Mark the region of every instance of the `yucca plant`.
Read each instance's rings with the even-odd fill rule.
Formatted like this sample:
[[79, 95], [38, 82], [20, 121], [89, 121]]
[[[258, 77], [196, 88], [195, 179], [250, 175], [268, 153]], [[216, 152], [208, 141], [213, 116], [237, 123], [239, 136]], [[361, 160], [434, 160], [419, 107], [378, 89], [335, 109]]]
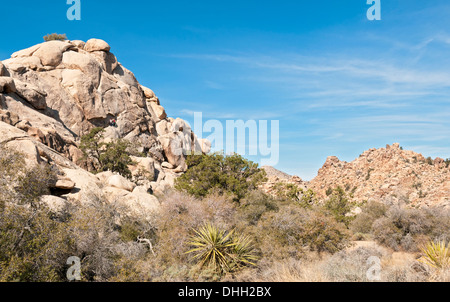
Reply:
[[243, 235], [239, 235], [237, 236], [232, 236], [232, 240], [234, 244], [232, 247], [232, 254], [231, 252], [232, 264], [233, 266], [239, 268], [243, 266], [252, 265], [256, 265], [255, 262], [259, 259], [254, 253], [254, 248], [253, 243], [250, 237]]
[[253, 252], [254, 248], [249, 237], [240, 235], [236, 235], [234, 230], [228, 232], [220, 229], [210, 223], [207, 223], [197, 230], [193, 230], [194, 233], [191, 237], [189, 243], [193, 248], [185, 253], [194, 253], [194, 259], [198, 259], [200, 267], [211, 267], [216, 271], [220, 273], [228, 272], [245, 265], [254, 265], [254, 263], [257, 259]]
[[450, 268], [450, 252], [449, 248], [450, 244], [446, 246], [444, 241], [436, 242], [430, 242], [425, 246], [421, 248], [423, 255], [419, 260], [421, 262], [432, 267], [439, 269], [443, 269]]

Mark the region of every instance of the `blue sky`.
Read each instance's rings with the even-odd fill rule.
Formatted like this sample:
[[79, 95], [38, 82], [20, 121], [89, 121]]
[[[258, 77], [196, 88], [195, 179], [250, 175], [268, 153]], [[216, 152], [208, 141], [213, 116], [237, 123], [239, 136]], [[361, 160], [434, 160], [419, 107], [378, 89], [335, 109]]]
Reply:
[[[333, 155], [350, 162], [365, 150], [398, 142], [405, 148], [430, 156], [450, 157], [450, 5], [449, 1], [397, 0], [381, 0], [381, 21], [368, 21], [366, 0], [278, 1], [259, 0], [197, 1], [103, 1], [81, 0], [81, 21], [70, 21], [65, 17], [68, 6], [65, 0], [41, 1], [1, 1], [3, 28], [0, 46], [0, 59], [7, 59], [12, 52], [42, 42], [42, 36], [52, 32], [66, 33], [69, 39], [87, 40], [94, 37], [106, 40], [121, 63], [135, 74], [140, 83], [153, 89], [159, 97], [169, 116], [182, 118], [193, 123], [192, 112], [201, 111], [205, 119], [280, 120], [280, 160], [276, 168], [306, 179], [313, 178], [328, 156]], [[248, 157], [257, 162], [258, 157]]]

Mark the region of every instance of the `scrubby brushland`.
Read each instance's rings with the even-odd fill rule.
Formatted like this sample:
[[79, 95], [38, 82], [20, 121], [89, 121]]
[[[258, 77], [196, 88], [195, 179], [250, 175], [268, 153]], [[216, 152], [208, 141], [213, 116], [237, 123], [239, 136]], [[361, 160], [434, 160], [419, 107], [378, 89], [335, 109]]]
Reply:
[[[81, 258], [82, 281], [327, 281], [367, 281], [367, 257], [376, 256], [382, 260], [382, 278], [386, 281], [448, 281], [448, 241], [450, 237], [450, 217], [448, 212], [390, 206], [372, 202], [362, 205], [360, 214], [349, 216], [352, 201], [339, 187], [325, 200], [315, 202], [306, 207], [300, 202], [287, 197], [272, 197], [255, 188], [249, 188], [241, 199], [235, 199], [236, 193], [241, 192], [241, 186], [225, 186], [201, 196], [183, 189], [170, 191], [162, 198], [160, 210], [150, 215], [124, 215], [124, 209], [93, 195], [89, 204], [71, 203], [60, 205], [42, 199], [49, 194], [45, 189], [55, 176], [43, 166], [30, 169], [24, 165], [23, 156], [9, 149], [1, 149], [2, 175], [0, 205], [0, 281], [66, 281], [67, 257], [74, 256]], [[232, 159], [221, 167], [229, 171], [237, 163], [246, 163], [240, 168], [254, 168], [258, 174], [258, 167], [234, 154]], [[210, 159], [204, 167], [189, 174], [193, 177], [206, 169], [215, 167], [215, 159]], [[354, 246], [354, 241], [362, 239], [361, 243], [373, 242], [368, 246]], [[210, 250], [213, 246], [218, 255], [211, 257]], [[400, 261], [397, 257], [401, 253], [406, 256]], [[429, 242], [440, 242], [438, 248]], [[194, 187], [202, 184], [191, 182]]]

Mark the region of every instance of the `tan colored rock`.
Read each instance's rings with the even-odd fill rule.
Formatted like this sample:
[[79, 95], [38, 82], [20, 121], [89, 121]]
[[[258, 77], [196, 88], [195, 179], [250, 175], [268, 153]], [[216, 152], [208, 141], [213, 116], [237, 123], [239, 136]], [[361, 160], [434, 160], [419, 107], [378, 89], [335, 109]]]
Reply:
[[148, 181], [153, 181], [155, 177], [155, 170], [154, 159], [147, 157], [139, 157], [131, 156], [132, 161], [136, 163], [134, 165], [130, 165], [129, 168], [131, 172], [133, 177], [139, 178], [139, 177], [143, 178]]
[[35, 56], [31, 56], [29, 57], [20, 57], [9, 59], [4, 61], [6, 67], [12, 71], [17, 72], [22, 72], [28, 68], [34, 70], [45, 70], [45, 68], [42, 64], [40, 58]]
[[136, 185], [120, 175], [114, 175], [110, 177], [109, 177], [107, 181], [107, 185], [113, 187], [132, 192]]
[[78, 165], [84, 156], [83, 152], [80, 149], [73, 145], [70, 145], [68, 149], [69, 157], [72, 161], [73, 162]]
[[166, 118], [167, 116], [167, 115], [164, 108], [161, 106], [153, 102], [149, 102], [147, 103], [155, 114], [155, 121], [158, 121]]
[[425, 206], [450, 204], [450, 170], [438, 158], [428, 163], [423, 155], [410, 151], [401, 149], [399, 144], [395, 143], [379, 149], [371, 149], [362, 153], [360, 157], [349, 163], [340, 160], [336, 157], [329, 157], [314, 179], [310, 181], [308, 187], [315, 191], [320, 198], [326, 198], [326, 189], [339, 186], [352, 193], [356, 201], [373, 200], [384, 202], [388, 204], [405, 203], [416, 206]]
[[83, 74], [89, 78], [90, 82], [92, 82], [95, 87], [98, 87], [100, 83], [100, 76], [101, 66], [95, 58], [87, 54], [72, 51], [68, 51], [63, 54], [62, 61], [66, 67], [66, 68], [76, 70], [80, 70]]
[[47, 108], [47, 106], [45, 98], [46, 97], [46, 93], [41, 91], [35, 86], [29, 83], [27, 83], [17, 80], [15, 80], [15, 84], [17, 92], [17, 93], [31, 105], [35, 108], [39, 110], [43, 110], [43, 109]]
[[142, 86], [140, 86], [144, 93], [144, 95], [146, 98], [147, 99], [151, 99], [156, 97], [154, 92], [151, 89], [141, 85]]
[[4, 66], [1, 60], [0, 63], [0, 76], [3, 76], [5, 73]]
[[13, 93], [17, 91], [14, 79], [10, 77], [6, 77], [2, 76], [1, 78], [0, 76], [0, 92], [7, 93]]
[[75, 188], [75, 183], [69, 178], [63, 177], [65, 178], [59, 178], [53, 186], [55, 188], [65, 190], [73, 190], [71, 189]]
[[48, 195], [44, 195], [39, 198], [40, 202], [48, 206], [49, 209], [54, 213], [59, 215], [63, 214], [67, 207], [68, 207], [69, 203], [68, 201], [62, 198], [56, 196]]
[[111, 171], [105, 171], [103, 172], [97, 173], [96, 176], [103, 184], [107, 184], [109, 178], [115, 174]]
[[74, 40], [70, 41], [71, 44], [80, 49], [83, 49], [86, 44], [84, 41], [80, 40]]
[[200, 139], [199, 141], [200, 147], [201, 145], [201, 150], [203, 154], [208, 154], [211, 150], [211, 142], [209, 140], [205, 139]]
[[49, 41], [41, 44], [40, 46], [32, 55], [40, 59], [42, 65], [55, 67], [60, 64], [62, 60], [63, 52], [64, 52], [73, 47], [73, 45], [67, 42], [63, 41]]
[[113, 70], [118, 66], [118, 62], [117, 59], [114, 54], [110, 53], [111, 52], [98, 51], [94, 51], [90, 53], [93, 55], [101, 65], [104, 71], [105, 71], [109, 74], [112, 74]]
[[183, 143], [183, 137], [182, 133], [169, 133], [169, 134], [157, 137], [163, 149], [168, 162], [175, 167], [181, 165], [184, 161], [183, 146], [182, 141]]
[[104, 200], [103, 193], [101, 187], [103, 186], [99, 179], [94, 175], [80, 168], [62, 168], [62, 170], [66, 176], [72, 180], [75, 184], [75, 190], [73, 190], [69, 193], [65, 194], [63, 197], [67, 198], [68, 201], [76, 201], [80, 202], [84, 204], [88, 204], [92, 203], [95, 199]]
[[89, 39], [86, 43], [84, 47], [84, 50], [89, 52], [98, 51], [106, 51], [106, 52], [110, 51], [110, 47], [108, 43], [103, 40], [92, 38], [94, 39]]
[[38, 44], [36, 45], [35, 45], [26, 49], [15, 52], [11, 55], [11, 58], [24, 57], [28, 57], [30, 56], [41, 47], [42, 44]]
[[0, 110], [0, 121], [4, 122], [10, 125], [14, 126], [19, 123], [19, 119], [18, 115], [13, 112], [11, 112], [7, 110]]
[[170, 169], [174, 169], [174, 166], [168, 162], [162, 162], [161, 167], [163, 168]]
[[169, 130], [170, 124], [167, 122], [168, 121], [163, 119], [155, 124], [155, 128], [157, 132], [157, 134], [161, 136], [161, 135], [165, 135], [169, 133]]
[[0, 144], [6, 147], [16, 151], [20, 152], [24, 155], [24, 159], [29, 167], [31, 167], [41, 162], [41, 159], [38, 150], [27, 134], [27, 133], [19, 129], [1, 121], [0, 122]]
[[127, 85], [132, 86], [138, 88], [139, 84], [134, 75], [134, 74], [119, 63], [118, 63], [116, 68], [113, 71], [113, 75], [122, 82]]

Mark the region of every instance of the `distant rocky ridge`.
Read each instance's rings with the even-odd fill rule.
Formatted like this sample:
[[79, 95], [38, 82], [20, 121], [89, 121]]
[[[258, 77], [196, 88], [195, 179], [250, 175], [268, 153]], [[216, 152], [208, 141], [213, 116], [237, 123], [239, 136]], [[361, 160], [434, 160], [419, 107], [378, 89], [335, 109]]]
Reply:
[[[162, 192], [173, 184], [174, 179], [186, 169], [185, 158], [182, 151], [192, 150], [201, 153], [208, 153], [210, 149], [210, 142], [198, 139], [185, 121], [168, 117], [158, 98], [151, 89], [140, 85], [133, 73], [120, 64], [105, 41], [98, 39], [91, 39], [86, 42], [80, 41], [51, 41], [39, 44], [12, 54], [11, 58], [0, 63], [0, 144], [24, 152], [30, 164], [44, 162], [55, 166], [59, 169], [60, 179], [55, 185], [56, 189], [71, 191], [61, 197], [65, 199], [76, 198], [80, 199], [83, 185], [106, 198], [110, 195], [124, 197], [132, 193], [141, 198], [156, 202], [147, 192]], [[146, 171], [151, 180], [137, 187], [127, 184], [126, 180], [112, 175], [93, 175], [78, 167], [82, 152], [79, 148], [80, 137], [95, 127], [104, 127], [104, 139], [113, 139], [122, 138], [136, 145], [146, 157], [134, 158], [138, 165], [129, 169], [133, 171]], [[117, 120], [117, 127], [108, 126], [111, 119]]]
[[270, 171], [269, 180], [263, 187], [265, 191], [270, 193], [273, 186], [276, 182], [283, 182], [296, 184], [303, 188], [312, 189], [320, 199], [326, 199], [329, 190], [340, 186], [353, 196], [354, 200], [361, 202], [371, 200], [379, 201], [388, 204], [406, 204], [410, 206], [423, 207], [431, 206], [450, 207], [450, 166], [441, 158], [425, 158], [422, 154], [402, 149], [398, 143], [383, 148], [367, 150], [352, 162], [341, 161], [335, 156], [329, 156], [315, 178], [308, 182], [304, 181], [297, 177], [285, 177], [281, 174]]
[[319, 169], [318, 174], [309, 184], [309, 188], [313, 189], [320, 197], [325, 197], [327, 189], [339, 186], [353, 193], [355, 200], [377, 200], [388, 204], [405, 203], [414, 206], [450, 206], [450, 168], [442, 158], [427, 159], [421, 154], [407, 150], [403, 150], [397, 142], [392, 145], [386, 145], [386, 148], [370, 149], [361, 154], [358, 158], [351, 162], [340, 161], [337, 157], [333, 156], [328, 157], [323, 167]]

